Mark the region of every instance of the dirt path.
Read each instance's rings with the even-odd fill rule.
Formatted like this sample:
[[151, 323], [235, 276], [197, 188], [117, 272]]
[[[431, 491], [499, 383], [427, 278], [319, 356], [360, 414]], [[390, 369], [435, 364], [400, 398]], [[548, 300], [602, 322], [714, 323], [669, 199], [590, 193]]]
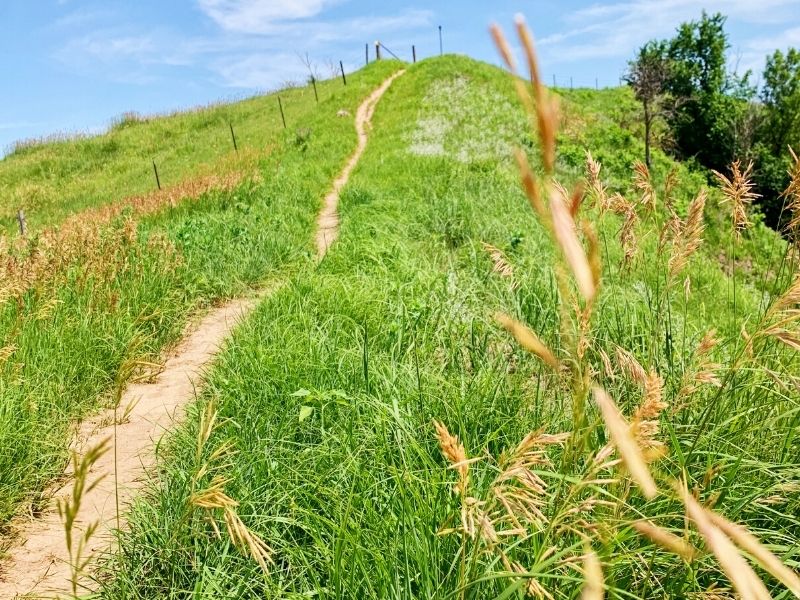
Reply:
[[383, 82], [358, 108], [355, 119], [355, 124], [358, 140], [356, 149], [337, 178], [334, 180], [332, 188], [326, 196], [317, 221], [317, 227], [316, 242], [318, 259], [322, 258], [338, 236], [339, 227], [338, 204], [340, 191], [347, 182], [352, 171], [360, 159], [366, 147], [368, 138], [368, 129], [376, 106], [381, 97], [396, 78], [403, 74], [405, 70], [399, 70]]
[[[211, 363], [220, 346], [241, 318], [247, 315], [276, 286], [262, 291], [255, 297], [235, 300], [208, 313], [172, 352], [154, 383], [129, 385], [123, 394], [118, 414], [124, 413], [127, 406], [133, 406], [125, 421], [116, 426], [116, 456], [110, 451], [95, 463], [88, 478], [90, 482], [102, 477], [100, 484], [85, 495], [76, 523], [78, 531], [82, 532], [88, 524], [99, 523], [98, 530], [91, 539], [89, 555], [97, 556], [108, 550], [119, 518], [117, 506], [123, 511], [146, 481], [147, 473], [154, 465], [156, 446], [162, 435], [179, 421], [186, 405], [196, 397], [196, 389], [202, 384], [203, 372]], [[70, 595], [68, 555], [66, 550], [64, 529], [56, 509], [56, 499], [68, 497], [73, 487], [69, 470], [64, 485], [56, 491], [50, 504], [39, 518], [16, 526], [17, 544], [9, 550], [7, 559], [0, 566], [0, 598], [49, 598]], [[359, 106], [355, 120], [359, 144], [326, 196], [319, 216], [316, 236], [318, 259], [323, 257], [338, 235], [338, 195], [366, 147], [368, 125], [378, 101], [394, 79], [404, 72], [399, 71], [386, 80]], [[74, 447], [80, 453], [94, 447], [114, 433], [115, 411], [107, 410], [81, 424]]]

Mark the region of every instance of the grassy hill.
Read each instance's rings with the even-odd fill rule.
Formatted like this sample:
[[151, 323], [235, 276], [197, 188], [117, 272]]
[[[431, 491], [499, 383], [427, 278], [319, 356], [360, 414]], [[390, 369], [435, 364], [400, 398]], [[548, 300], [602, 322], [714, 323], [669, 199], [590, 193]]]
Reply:
[[[287, 96], [305, 100], [305, 114], [286, 100], [287, 113], [296, 119], [288, 130], [270, 124], [275, 96], [215, 109], [250, 115], [254, 104], [266, 105], [265, 127], [274, 127], [263, 148], [252, 149], [248, 159], [222, 161], [230, 178], [189, 180], [162, 192], [125, 200], [128, 191], [100, 164], [86, 166], [82, 177], [52, 180], [46, 172], [38, 183], [64, 189], [115, 189], [103, 207], [85, 208], [91, 201], [70, 196], [42, 210], [40, 223], [57, 222], [70, 215], [60, 229], [37, 228], [36, 211], [28, 210], [32, 230], [26, 240], [14, 234], [0, 238], [0, 387], [2, 398], [0, 405], [0, 527], [25, 504], [40, 505], [42, 488], [65, 468], [72, 424], [90, 411], [114, 401], [114, 388], [125, 383], [118, 375], [139, 363], [157, 362], [161, 349], [178, 339], [189, 316], [206, 306], [241, 293], [306, 264], [314, 251], [309, 237], [321, 193], [356, 145], [351, 119], [336, 117], [339, 110], [354, 112], [359, 102], [398, 65], [386, 61], [354, 75], [343, 88], [325, 84], [318, 106], [309, 90], [294, 90]], [[96, 138], [32, 148], [30, 152], [51, 155], [57, 163], [78, 164], [74, 144], [99, 146], [124, 134], [131, 146], [143, 146], [169, 128], [185, 133], [185, 164], [200, 164], [207, 149], [191, 142], [193, 133], [185, 124], [200, 117], [191, 114], [148, 121]], [[0, 172], [7, 174], [28, 158], [25, 152], [0, 161]], [[175, 201], [196, 188], [204, 192], [180, 202]], [[139, 129], [146, 140], [139, 142], [129, 132]]]
[[[305, 86], [231, 103], [223, 103], [163, 116], [144, 116], [128, 113], [115, 120], [107, 134], [92, 137], [76, 136], [50, 142], [34, 140], [18, 144], [15, 151], [0, 162], [0, 224], [7, 232], [15, 229], [17, 210], [23, 209], [32, 228], [58, 223], [68, 215], [80, 210], [147, 193], [157, 188], [152, 162], [157, 164], [161, 186], [175, 186], [189, 178], [210, 173], [220, 174], [232, 171], [272, 152], [280, 139], [308, 126], [317, 104], [312, 86]], [[340, 80], [328, 80], [316, 84], [320, 103], [333, 102], [344, 91]], [[284, 130], [277, 97], [280, 96], [289, 134], [281, 135]], [[233, 150], [232, 127], [239, 152]]]
[[[176, 336], [191, 309], [281, 274], [290, 283], [262, 303], [224, 350], [186, 424], [174, 433], [147, 496], [135, 504], [118, 553], [107, 561], [101, 596], [108, 598], [444, 598], [577, 597], [587, 554], [599, 556], [609, 597], [727, 597], [731, 585], [710, 552], [685, 561], [638, 534], [633, 523], [645, 517], [699, 550], [703, 539], [687, 526], [683, 506], [667, 491], [649, 501], [613, 459], [603, 419], [589, 398], [588, 380], [605, 388], [627, 418], [636, 419], [649, 397], [651, 415], [638, 422], [661, 490], [683, 477], [697, 500], [752, 529], [792, 568], [800, 561], [798, 395], [796, 354], [762, 331], [776, 314], [769, 310], [795, 277], [785, 242], [758, 223], [737, 240], [720, 193], [711, 189], [705, 213], [705, 241], [677, 272], [669, 258], [685, 243], [671, 232], [667, 202], [684, 221], [708, 176], [657, 152], [650, 180], [658, 208], [648, 214], [632, 176], [631, 164], [643, 154], [634, 101], [626, 89], [559, 91], [562, 107], [556, 177], [568, 189], [586, 178], [586, 150], [603, 164], [599, 181], [609, 202], [628, 203], [636, 219], [601, 210], [596, 187], [577, 214], [594, 225], [603, 282], [591, 316], [572, 287], [562, 285], [560, 252], [521, 191], [511, 149], [522, 147], [539, 173], [542, 161], [509, 77], [497, 68], [462, 57], [447, 56], [409, 65], [378, 105], [366, 154], [342, 196], [340, 239], [318, 267], [306, 261], [315, 211], [330, 181], [355, 143], [351, 120], [334, 116], [341, 107], [349, 110], [399, 64], [387, 62], [371, 65], [305, 112], [311, 136], [277, 130], [267, 140], [270, 151], [246, 182], [139, 218], [123, 213], [98, 233], [97, 256], [119, 247], [108, 273], [77, 257], [3, 305], [2, 328], [14, 349], [3, 365], [0, 443], [13, 451], [0, 459], [0, 517], [8, 517], [63, 465], [69, 423], [97, 405], [127, 358], [156, 351]], [[272, 563], [266, 572], [225, 534], [221, 512], [201, 507], [196, 498], [222, 484], [244, 522], [270, 546]], [[556, 370], [524, 350], [497, 324], [498, 311], [528, 325], [560, 362]], [[52, 223], [93, 201], [51, 209]], [[13, 251], [26, 258], [34, 253], [31, 243]], [[209, 413], [219, 423], [209, 434]], [[663, 188], [672, 168], [674, 185]]]

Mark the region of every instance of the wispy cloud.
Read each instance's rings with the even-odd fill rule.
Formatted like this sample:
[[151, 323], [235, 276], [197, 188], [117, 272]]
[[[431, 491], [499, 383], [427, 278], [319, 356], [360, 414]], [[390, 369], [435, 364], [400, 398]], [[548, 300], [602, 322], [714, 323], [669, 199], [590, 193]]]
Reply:
[[114, 37], [92, 35], [73, 42], [72, 47], [75, 49], [99, 59], [106, 61], [111, 61], [121, 58], [139, 58], [147, 56], [156, 56], [159, 47], [151, 35], [137, 35]]
[[16, 121], [14, 122], [0, 122], [0, 130], [5, 130], [22, 129], [41, 126], [45, 124], [44, 122], [22, 121]]
[[222, 80], [223, 85], [228, 87], [265, 90], [290, 81], [296, 81], [303, 68], [298, 56], [289, 54], [277, 55], [273, 53], [256, 53], [239, 58], [216, 61], [212, 67]]
[[228, 31], [243, 33], [269, 33], [280, 23], [313, 17], [319, 14], [327, 6], [333, 4], [335, 0], [199, 0], [199, 8], [224, 29]]
[[[191, 35], [172, 29], [140, 31], [124, 26], [95, 29], [90, 33], [72, 39], [55, 54], [59, 60], [75, 69], [96, 74], [101, 71], [111, 80], [126, 83], [151, 84], [160, 71], [157, 67], [170, 67], [172, 76], [181, 69], [196, 69], [218, 85], [246, 89], [264, 89], [303, 77], [306, 68], [297, 57], [308, 52], [316, 62], [333, 52], [351, 47], [356, 39], [360, 48], [364, 40], [373, 39], [431, 25], [433, 17], [432, 11], [411, 9], [391, 14], [332, 19], [305, 17], [323, 9], [328, 0], [297, 2], [292, 11], [282, 14], [280, 22], [268, 20], [278, 3], [238, 0], [199, 0], [201, 6], [221, 12], [220, 30], [210, 35]], [[254, 19], [242, 32], [234, 33], [237, 23], [247, 21], [246, 14]], [[264, 27], [269, 23], [270, 32], [265, 34], [262, 27], [251, 26], [260, 19]]]
[[593, 5], [576, 11], [565, 17], [565, 30], [542, 38], [539, 43], [542, 49], [543, 60], [548, 63], [565, 63], [591, 59], [625, 57], [632, 55], [632, 50], [651, 39], [669, 36], [680, 22], [699, 18], [701, 7], [710, 13], [721, 12], [731, 20], [750, 24], [775, 25], [797, 19], [798, 0], [707, 0], [700, 7], [695, 0], [633, 0], [625, 2]]
[[67, 13], [51, 21], [47, 26], [48, 29], [65, 31], [91, 25], [95, 25], [104, 20], [112, 19], [115, 13], [107, 8], [101, 9], [90, 9], [80, 8]]
[[771, 55], [776, 49], [783, 51], [790, 47], [800, 48], [800, 26], [787, 29], [774, 35], [757, 37], [749, 40], [733, 54], [732, 61], [739, 72], [750, 70], [757, 74], [761, 72], [765, 65], [767, 55]]

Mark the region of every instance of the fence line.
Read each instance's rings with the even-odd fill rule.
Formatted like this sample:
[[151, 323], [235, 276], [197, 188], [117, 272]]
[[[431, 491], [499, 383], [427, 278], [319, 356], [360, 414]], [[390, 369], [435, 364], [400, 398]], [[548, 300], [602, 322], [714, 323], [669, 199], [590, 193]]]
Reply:
[[[605, 82], [601, 85], [599, 76], [594, 76], [593, 85], [587, 84], [585, 76], [577, 80], [571, 75], [552, 73], [552, 83], [554, 88], [567, 89], [606, 89], [621, 86], [625, 83], [621, 76], [615, 83], [610, 85]], [[381, 60], [381, 48], [398, 61], [404, 60], [380, 41], [375, 40], [375, 60]], [[338, 72], [332, 72], [329, 81], [341, 76], [342, 86], [347, 86], [347, 74], [343, 60], [338, 60]], [[17, 215], [20, 235], [27, 235], [27, 225], [24, 211], [20, 209]], [[288, 128], [280, 91], [276, 94], [282, 125], [284, 129]], [[155, 160], [151, 160], [157, 190], [162, 190], [158, 167]], [[235, 152], [238, 153], [238, 144], [233, 124], [228, 122], [232, 144]], [[316, 102], [319, 103], [316, 75], [312, 72], [310, 79]], [[443, 27], [438, 24], [439, 55], [443, 55]], [[417, 62], [417, 51], [416, 44], [411, 44], [411, 63]], [[365, 45], [365, 64], [370, 64], [370, 44], [368, 41]]]

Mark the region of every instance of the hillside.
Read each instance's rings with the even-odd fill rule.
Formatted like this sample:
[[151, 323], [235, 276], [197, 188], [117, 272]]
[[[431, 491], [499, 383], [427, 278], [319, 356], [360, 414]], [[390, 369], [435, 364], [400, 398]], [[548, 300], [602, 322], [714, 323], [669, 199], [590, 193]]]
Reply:
[[[148, 193], [157, 189], [153, 163], [157, 166], [161, 187], [169, 188], [188, 180], [211, 174], [219, 176], [240, 171], [269, 155], [278, 141], [307, 126], [317, 104], [312, 86], [284, 89], [280, 93], [258, 96], [238, 102], [213, 105], [170, 115], [143, 116], [129, 112], [115, 120], [106, 134], [90, 137], [66, 136], [62, 139], [23, 142], [0, 163], [0, 226], [8, 232], [17, 227], [16, 210], [24, 210], [29, 224], [33, 229], [58, 223], [67, 216], [81, 210]], [[318, 82], [317, 91], [321, 103], [334, 101], [340, 91], [341, 81]], [[281, 107], [288, 127], [284, 133]], [[231, 128], [236, 139], [236, 151], [233, 144]]]
[[[36, 239], [3, 251], [20, 265], [41, 265], [7, 291], [1, 321], [8, 356], [1, 366], [0, 444], [12, 450], [0, 459], [0, 519], [8, 521], [64, 467], [71, 423], [117, 397], [114, 392], [156, 359], [198, 308], [275, 280], [286, 282], [266, 297], [226, 343], [184, 425], [170, 435], [146, 493], [131, 509], [119, 549], [101, 566], [99, 595], [106, 598], [240, 598], [273, 597], [442, 598], [575, 597], [584, 584], [587, 555], [598, 557], [610, 597], [679, 597], [728, 592], [731, 585], [711, 552], [684, 561], [636, 532], [634, 522], [647, 517], [690, 547], [703, 547], [702, 535], [688, 531], [682, 505], [669, 491], [669, 482], [684, 477], [697, 500], [756, 532], [790, 567], [798, 565], [798, 411], [797, 355], [763, 332], [776, 315], [775, 302], [796, 277], [783, 240], [759, 223], [739, 239], [730, 232], [730, 210], [714, 188], [700, 217], [705, 241], [695, 250], [685, 236], [707, 176], [656, 151], [651, 179], [634, 181], [631, 166], [643, 153], [635, 101], [626, 89], [557, 91], [561, 104], [555, 178], [568, 189], [587, 179], [587, 198], [578, 210], [582, 240], [603, 267], [599, 296], [588, 305], [542, 218], [538, 220], [521, 188], [512, 150], [521, 146], [539, 175], [547, 169], [507, 73], [464, 57], [447, 56], [409, 65], [376, 106], [366, 151], [341, 194], [339, 239], [320, 263], [312, 262], [313, 223], [322, 198], [356, 142], [351, 119], [335, 116], [342, 108], [350, 112], [400, 64], [386, 60], [350, 76], [346, 89], [327, 81], [317, 106], [306, 90], [296, 90], [295, 126], [284, 132], [269, 96], [214, 109], [251, 134], [253, 158], [240, 180], [190, 199], [116, 211], [86, 231], [70, 219], [58, 244], [80, 244], [63, 258], [40, 260]], [[43, 202], [33, 225], [56, 224], [77, 211], [145, 191], [145, 175], [131, 166], [166, 129], [181, 132], [183, 177], [233, 161], [227, 151], [196, 150], [209, 118], [190, 113], [115, 129], [104, 137], [27, 149], [0, 162], [0, 182], [21, 191], [19, 182], [57, 189], [61, 176], [87, 168], [63, 199]], [[651, 500], [612, 452], [618, 440], [591, 399], [590, 383], [605, 388], [637, 430], [662, 493]], [[102, 158], [91, 170], [75, 158], [81, 143], [100, 149], [116, 139], [120, 177], [110, 176]], [[249, 545], [232, 536], [222, 489], [247, 529], [264, 542], [269, 562], [260, 565]], [[587, 149], [602, 166], [599, 178], [587, 177]], [[539, 337], [531, 339], [498, 312], [527, 325]], [[675, 266], [674, 255], [683, 251], [686, 265]], [[648, 213], [643, 190], [657, 207]], [[46, 171], [35, 154], [53, 161]], [[669, 204], [683, 221], [670, 221]]]
[[[113, 402], [114, 388], [125, 364], [128, 370], [157, 369], [161, 350], [178, 339], [188, 319], [199, 309], [237, 295], [309, 260], [313, 246], [308, 238], [320, 194], [356, 143], [350, 121], [336, 116], [338, 110], [354, 112], [359, 100], [397, 66], [387, 61], [353, 76], [347, 87], [330, 92], [304, 122], [310, 133], [277, 129], [265, 148], [247, 149], [255, 159], [245, 163], [231, 162], [234, 186], [222, 175], [200, 180], [200, 195], [178, 202], [186, 189], [193, 191], [192, 180], [126, 202], [127, 190], [121, 190], [103, 206], [84, 210], [84, 201], [55, 205], [40, 218], [54, 223], [70, 214], [69, 222], [54, 230], [37, 230], [35, 212], [28, 210], [31, 235], [24, 241], [15, 236], [2, 238], [0, 270], [2, 281], [0, 317], [3, 401], [0, 411], [0, 443], [6, 450], [0, 458], [0, 523], [5, 523], [18, 510], [20, 502], [39, 505], [42, 487], [65, 468], [71, 424], [99, 406]], [[63, 186], [82, 185], [102, 190], [110, 184], [106, 170], [96, 165], [76, 181], [68, 177]], [[34, 150], [55, 155], [69, 164], [75, 163], [74, 147], [59, 143]], [[134, 126], [169, 130], [172, 117]], [[24, 155], [0, 161], [0, 168], [13, 170]], [[103, 146], [105, 136], [75, 143]], [[187, 142], [187, 148], [206, 151]], [[48, 183], [58, 190], [61, 181]], [[179, 121], [196, 117], [176, 116]]]

